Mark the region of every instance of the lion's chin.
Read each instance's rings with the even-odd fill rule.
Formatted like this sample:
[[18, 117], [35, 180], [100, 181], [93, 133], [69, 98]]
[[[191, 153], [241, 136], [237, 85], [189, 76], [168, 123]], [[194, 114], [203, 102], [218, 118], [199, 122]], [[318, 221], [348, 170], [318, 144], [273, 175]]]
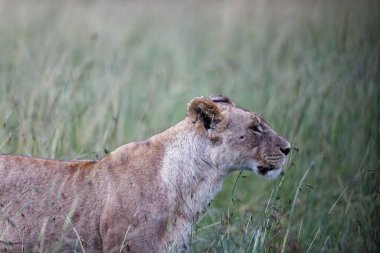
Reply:
[[276, 167], [278, 168], [271, 166], [266, 167], [264, 166], [257, 166], [257, 172], [258, 174], [267, 178], [272, 179], [277, 178], [283, 171], [282, 167]]
[[283, 173], [283, 168], [282, 166], [278, 167], [270, 166], [271, 165], [266, 166], [258, 165], [258, 163], [252, 160], [249, 160], [245, 165], [243, 169], [247, 169], [252, 171], [256, 174], [264, 177], [270, 179], [274, 179], [276, 178]]
[[278, 177], [278, 176], [282, 174], [283, 170], [283, 168], [281, 167], [277, 168], [275, 168], [268, 171], [264, 174], [260, 174], [263, 175], [265, 177], [269, 179], [274, 179]]

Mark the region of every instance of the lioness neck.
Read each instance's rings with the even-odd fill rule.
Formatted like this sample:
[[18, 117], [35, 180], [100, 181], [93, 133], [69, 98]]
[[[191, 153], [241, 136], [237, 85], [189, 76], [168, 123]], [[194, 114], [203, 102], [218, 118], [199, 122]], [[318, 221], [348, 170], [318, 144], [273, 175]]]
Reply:
[[195, 131], [188, 131], [188, 125], [193, 123], [188, 121], [184, 121], [167, 131], [172, 132], [172, 139], [166, 147], [161, 169], [160, 172], [163, 184], [168, 191], [168, 196], [170, 211], [175, 219], [179, 217], [191, 223], [198, 218], [198, 217], [220, 189], [223, 181], [226, 175], [224, 169], [212, 163], [211, 158], [211, 153], [213, 146], [210, 140], [205, 136]]

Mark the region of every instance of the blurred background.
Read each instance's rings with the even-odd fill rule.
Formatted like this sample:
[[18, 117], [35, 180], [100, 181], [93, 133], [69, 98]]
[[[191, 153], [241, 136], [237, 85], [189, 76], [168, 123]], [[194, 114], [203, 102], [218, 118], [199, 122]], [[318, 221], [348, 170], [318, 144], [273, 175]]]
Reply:
[[186, 104], [193, 97], [218, 93], [228, 96], [241, 107], [260, 113], [278, 133], [290, 141], [293, 147], [283, 178], [268, 181], [247, 172], [236, 172], [228, 177], [223, 188], [199, 222], [193, 225], [191, 252], [379, 252], [380, 238], [379, 136], [380, 34], [380, 3], [376, 1], [270, 1], [266, 0], [216, 1], [82, 1], [0, 0], [0, 152], [63, 159], [98, 159], [122, 144], [145, 139], [171, 126], [186, 117]]

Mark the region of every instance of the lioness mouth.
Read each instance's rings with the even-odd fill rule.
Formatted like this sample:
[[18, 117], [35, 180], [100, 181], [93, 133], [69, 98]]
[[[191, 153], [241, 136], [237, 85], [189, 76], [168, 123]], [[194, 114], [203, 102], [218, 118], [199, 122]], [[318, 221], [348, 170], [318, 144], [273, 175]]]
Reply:
[[259, 173], [262, 175], [264, 175], [268, 172], [277, 168], [274, 167], [272, 166], [267, 167], [259, 166], [257, 168]]

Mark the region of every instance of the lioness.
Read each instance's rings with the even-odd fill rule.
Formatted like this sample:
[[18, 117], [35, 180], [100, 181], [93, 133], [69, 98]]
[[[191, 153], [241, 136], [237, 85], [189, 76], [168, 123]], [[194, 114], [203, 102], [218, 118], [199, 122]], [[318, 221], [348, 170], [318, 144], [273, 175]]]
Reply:
[[226, 97], [217, 95], [209, 97], [196, 97], [188, 103], [187, 117], [176, 125], [142, 142], [130, 143], [120, 147], [99, 161], [61, 161], [10, 155], [0, 155], [0, 251], [23, 252], [69, 252], [78, 251], [99, 252], [142, 252], [189, 251], [188, 242], [192, 222], [196, 220], [221, 187], [223, 180], [230, 171], [246, 169], [273, 179], [280, 174], [290, 147], [287, 141], [275, 133], [261, 117], [254, 113], [237, 107]]

